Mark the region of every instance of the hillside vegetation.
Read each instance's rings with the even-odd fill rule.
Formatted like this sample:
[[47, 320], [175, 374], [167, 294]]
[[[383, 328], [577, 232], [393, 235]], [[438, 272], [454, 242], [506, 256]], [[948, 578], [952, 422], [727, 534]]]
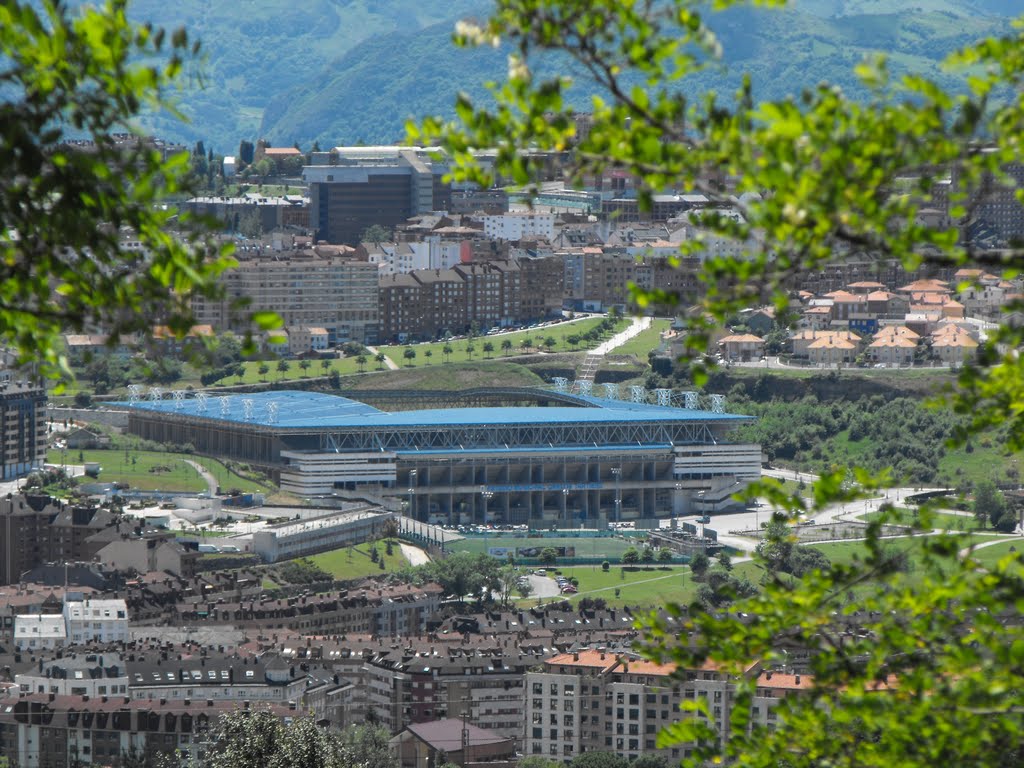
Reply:
[[[486, 16], [491, 6], [486, 0], [306, 0], [300, 4], [275, 0], [247, 0], [243, 4], [185, 0], [173, 3], [133, 0], [128, 9], [133, 19], [171, 28], [184, 25], [203, 42], [203, 61], [183, 83], [179, 108], [191, 121], [186, 126], [170, 116], [151, 117], [143, 127], [162, 137], [191, 144], [200, 139], [217, 153], [234, 154], [240, 140], [265, 137], [278, 147], [298, 142], [305, 150], [317, 139], [323, 147], [346, 143], [393, 141], [404, 137], [404, 120], [432, 113], [451, 116], [454, 97], [459, 89], [482, 97], [485, 82], [504, 76], [507, 50], [456, 50], [450, 39], [455, 19]], [[782, 96], [827, 79], [854, 93], [859, 87], [850, 76], [852, 65], [875, 51], [890, 53], [895, 73], [912, 70], [940, 77], [936, 63], [952, 50], [982, 36], [1005, 32], [1009, 15], [1024, 11], [1017, 0], [796, 0], [788, 11], [736, 8], [712, 20], [723, 41], [728, 69], [713, 68], [686, 83], [693, 96], [713, 87], [725, 95], [734, 92], [744, 71], [755, 73], [761, 98]], [[552, 59], [545, 65], [549, 72], [572, 72], [567, 61]], [[586, 110], [591, 92], [585, 85], [577, 91], [579, 107]]]
[[[929, 75], [950, 86], [953, 79], [939, 71], [939, 62], [951, 52], [983, 36], [1002, 33], [1006, 28], [1006, 19], [968, 12], [976, 4], [946, 2], [936, 3], [863, 3], [813, 2], [785, 10], [739, 8], [717, 15], [712, 24], [721, 37], [726, 57], [725, 67], [712, 67], [686, 82], [686, 89], [695, 96], [710, 89], [729, 95], [738, 89], [744, 72], [754, 73], [760, 98], [781, 98], [826, 79], [854, 95], [863, 91], [851, 72], [855, 64], [879, 51], [891, 55], [895, 74], [912, 71]], [[387, 142], [402, 137], [405, 119], [431, 113], [451, 117], [455, 94], [461, 89], [477, 99], [485, 95], [484, 83], [504, 76], [507, 51], [488, 49], [460, 51], [450, 43], [451, 24], [446, 22], [413, 34], [399, 33], [368, 40], [326, 68], [316, 82], [279, 92], [269, 101], [260, 132], [280, 143], [320, 141], [330, 143]], [[587, 111], [593, 91], [581, 77], [574, 95], [580, 110]], [[573, 73], [568, 61], [550, 59], [540, 71]], [[831, 5], [840, 13], [850, 8], [871, 7], [873, 12], [824, 18]]]
[[1007, 450], [1005, 432], [998, 430], [976, 438], [962, 447], [952, 448], [948, 444], [965, 420], [947, 409], [930, 408], [922, 400], [908, 397], [888, 398], [878, 395], [852, 400], [823, 401], [811, 394], [796, 402], [779, 399], [759, 403], [730, 395], [730, 411], [754, 415], [758, 420], [741, 430], [743, 438], [760, 443], [771, 461], [812, 471], [825, 471], [856, 464], [873, 472], [889, 469], [897, 482], [918, 486], [935, 484], [963, 489], [980, 480], [1018, 481], [1020, 455]]

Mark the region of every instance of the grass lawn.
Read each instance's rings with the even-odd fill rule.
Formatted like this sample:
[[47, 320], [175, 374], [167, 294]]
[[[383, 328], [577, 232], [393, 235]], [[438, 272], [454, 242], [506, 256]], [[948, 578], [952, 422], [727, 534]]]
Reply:
[[645, 362], [650, 351], [658, 349], [661, 345], [661, 335], [669, 329], [672, 321], [668, 319], [653, 319], [651, 326], [623, 344], [611, 350], [609, 354], [620, 355], [633, 355]]
[[1012, 553], [1016, 554], [1018, 558], [1018, 568], [1024, 566], [1024, 560], [1020, 560], [1024, 554], [1024, 538], [1017, 536], [1001, 542], [975, 550], [973, 557], [985, 567], [993, 567], [1001, 559]]
[[223, 492], [236, 489], [244, 493], [255, 492], [271, 493], [276, 492], [276, 488], [269, 481], [263, 482], [241, 476], [233, 472], [223, 463], [219, 460], [207, 457], [191, 455], [188, 458], [203, 466], [215, 477]]
[[479, 387], [492, 387], [496, 385], [534, 387], [543, 386], [543, 380], [524, 365], [500, 360], [444, 364], [435, 358], [430, 365], [418, 365], [414, 368], [405, 368], [345, 379], [342, 386], [343, 390], [385, 390], [404, 389], [457, 391]]
[[447, 546], [454, 551], [465, 551], [475, 553], [487, 553], [491, 547], [517, 548], [574, 547], [578, 557], [587, 557], [604, 558], [613, 563], [618, 563], [623, 553], [630, 547], [636, 544], [620, 539], [608, 537], [577, 538], [569, 537], [555, 537], [533, 538], [494, 535], [494, 536], [464, 538]]
[[50, 450], [47, 455], [47, 462], [57, 465], [64, 463], [79, 464], [86, 462], [98, 462], [101, 466], [99, 482], [125, 482], [131, 489], [193, 492], [207, 491], [207, 483], [193, 467], [186, 463], [184, 455], [150, 451], [128, 450], [128, 461], [124, 450], [100, 450], [70, 451]]
[[378, 552], [385, 564], [384, 570], [371, 560], [370, 551], [373, 544], [367, 543], [348, 548], [343, 548], [311, 556], [307, 558], [322, 569], [332, 574], [336, 580], [352, 580], [399, 570], [408, 564], [397, 542], [393, 546], [392, 554], [388, 557], [384, 543], [380, 541], [377, 545]]
[[[603, 598], [610, 607], [628, 606], [643, 608], [655, 608], [670, 603], [687, 605], [695, 600], [700, 583], [694, 581], [687, 566], [671, 566], [667, 567], [651, 566], [649, 570], [623, 570], [621, 566], [613, 565], [608, 572], [603, 572], [599, 566], [569, 567], [559, 568], [564, 576], [577, 578], [580, 582], [578, 594], [569, 598], [575, 606], [583, 597]], [[734, 574], [757, 582], [762, 571], [753, 563], [738, 563], [733, 569]], [[543, 602], [559, 601], [563, 598], [544, 598]], [[521, 602], [528, 603], [538, 598], [530, 597]]]
[[[462, 339], [446, 342], [431, 342], [407, 345], [380, 346], [379, 350], [400, 366], [410, 367], [410, 361], [404, 357], [406, 349], [411, 349], [417, 355], [411, 361], [412, 366], [418, 367], [446, 362], [466, 362], [490, 359], [504, 359], [545, 350], [544, 341], [549, 337], [556, 339], [556, 345], [550, 349], [559, 352], [573, 351], [567, 340], [569, 336], [581, 336], [600, 324], [603, 318], [591, 317], [584, 319], [512, 333], [473, 338], [471, 344], [474, 349], [471, 357], [467, 350], [470, 340]], [[622, 317], [617, 322], [614, 330], [604, 337], [607, 338], [624, 329], [631, 321]], [[447, 343], [453, 352], [446, 358], [442, 352]], [[493, 352], [485, 354], [483, 346], [488, 343], [493, 345]], [[512, 349], [503, 350], [502, 345], [506, 340], [512, 344]], [[524, 340], [532, 340], [532, 346], [523, 348]], [[585, 350], [584, 343], [575, 349]]]
[[[936, 512], [931, 515], [933, 528], [952, 531], [982, 530], [973, 516], [967, 515], [959, 515], [943, 512]], [[897, 508], [888, 513], [887, 522], [896, 525], [912, 525], [917, 519], [917, 510], [905, 508]], [[869, 522], [882, 518], [883, 514], [880, 510], [859, 516], [858, 519]]]
[[[213, 387], [263, 383], [272, 384], [279, 381], [289, 381], [325, 377], [334, 369], [341, 375], [359, 374], [360, 368], [354, 356], [342, 359], [309, 360], [310, 366], [305, 370], [301, 369], [299, 360], [287, 360], [288, 370], [283, 372], [277, 370], [278, 361], [247, 361], [242, 363], [246, 372], [240, 380], [237, 376], [226, 377], [214, 383]], [[373, 371], [377, 365], [372, 355], [366, 354], [367, 362], [362, 370]], [[269, 370], [263, 374], [259, 373], [261, 366], [266, 366]], [[324, 363], [328, 364], [325, 368]]]
[[[823, 552], [832, 563], [846, 565], [859, 560], [863, 561], [867, 556], [868, 552], [864, 541], [846, 541], [821, 544], [809, 545]], [[915, 548], [915, 540], [911, 537], [895, 537], [884, 539], [884, 546], [889, 547], [906, 549], [912, 552]]]

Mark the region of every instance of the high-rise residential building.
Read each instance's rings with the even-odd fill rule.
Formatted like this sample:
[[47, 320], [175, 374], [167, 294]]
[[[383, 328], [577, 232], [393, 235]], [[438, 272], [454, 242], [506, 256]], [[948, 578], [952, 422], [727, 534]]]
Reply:
[[556, 316], [560, 316], [565, 296], [565, 268], [563, 256], [552, 255], [537, 257], [523, 257], [518, 259], [521, 275], [521, 316], [522, 320], [543, 319]]
[[396, 146], [376, 146], [372, 147], [337, 147], [329, 154], [333, 164], [305, 166], [302, 177], [310, 189], [311, 223], [318, 240], [356, 245], [361, 241], [363, 233], [374, 224], [393, 229], [414, 215], [449, 209], [451, 197], [450, 186], [442, 180], [448, 166], [432, 158], [437, 150]]
[[381, 338], [404, 341], [414, 339], [425, 340], [439, 337], [449, 333], [455, 335], [463, 333], [475, 323], [481, 330], [497, 326], [505, 326], [524, 320], [522, 278], [518, 262], [510, 260], [480, 263], [458, 264], [450, 269], [415, 270], [409, 273], [382, 276], [380, 284], [381, 318]]
[[12, 382], [0, 383], [0, 437], [2, 444], [0, 455], [0, 467], [3, 479], [8, 480], [22, 476], [42, 465], [46, 451], [46, 395], [44, 390], [37, 386]]
[[232, 302], [247, 297], [250, 301], [248, 311], [273, 311], [278, 313], [286, 326], [325, 328], [330, 345], [350, 340], [373, 344], [377, 339], [379, 327], [378, 296], [378, 269], [376, 265], [344, 255], [335, 255], [331, 246], [317, 246], [311, 249], [278, 254], [237, 254], [238, 266], [226, 272], [221, 278], [226, 288], [226, 300], [219, 302], [198, 300], [195, 306], [197, 318], [219, 330], [243, 330], [248, 326], [244, 315], [231, 311]]

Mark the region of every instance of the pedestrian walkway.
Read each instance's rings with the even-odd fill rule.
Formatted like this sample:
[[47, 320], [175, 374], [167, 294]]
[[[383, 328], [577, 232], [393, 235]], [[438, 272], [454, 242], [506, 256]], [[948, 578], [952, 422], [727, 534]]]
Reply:
[[634, 317], [629, 327], [596, 347], [587, 354], [576, 378], [576, 382], [585, 381], [593, 382], [605, 355], [633, 338], [644, 330], [650, 327], [652, 321], [651, 317]]
[[[384, 363], [389, 370], [399, 370], [400, 366], [393, 361], [390, 357], [385, 356]], [[367, 346], [366, 348], [371, 354], [371, 359], [375, 359], [379, 352], [378, 348], [371, 346]]]
[[652, 317], [634, 317], [629, 327], [599, 345], [588, 354], [602, 356], [607, 354], [611, 351], [627, 342], [652, 325]]

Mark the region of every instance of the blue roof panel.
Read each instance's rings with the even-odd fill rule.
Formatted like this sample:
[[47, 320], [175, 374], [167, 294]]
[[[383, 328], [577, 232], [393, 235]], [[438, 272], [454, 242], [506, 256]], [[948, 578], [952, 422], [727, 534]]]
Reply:
[[565, 406], [539, 407], [465, 407], [386, 412], [349, 398], [324, 393], [284, 390], [235, 395], [173, 400], [142, 400], [134, 404], [118, 403], [125, 407], [190, 417], [197, 417], [240, 424], [250, 424], [289, 429], [343, 428], [361, 426], [380, 428], [438, 427], [507, 424], [608, 423], [664, 421], [734, 421], [750, 420], [748, 416], [676, 408], [592, 397], [580, 397], [581, 407]]

